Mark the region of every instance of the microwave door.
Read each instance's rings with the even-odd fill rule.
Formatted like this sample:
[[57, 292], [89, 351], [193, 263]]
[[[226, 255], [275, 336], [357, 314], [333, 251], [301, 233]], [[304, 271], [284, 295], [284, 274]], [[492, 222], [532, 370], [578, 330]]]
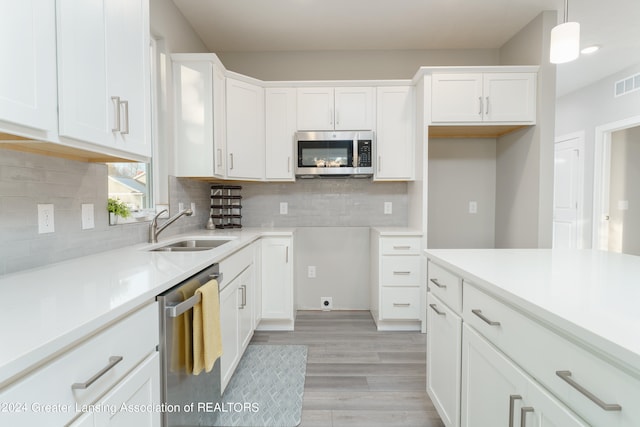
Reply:
[[353, 141], [298, 141], [298, 168], [352, 168], [354, 164], [354, 158]]

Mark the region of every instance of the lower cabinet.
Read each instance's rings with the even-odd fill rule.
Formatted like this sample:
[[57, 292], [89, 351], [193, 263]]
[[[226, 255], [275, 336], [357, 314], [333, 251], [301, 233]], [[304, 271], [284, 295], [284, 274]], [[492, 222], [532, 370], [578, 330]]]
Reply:
[[161, 413], [158, 409], [160, 402], [159, 367], [159, 353], [154, 353], [138, 366], [103, 398], [95, 404], [96, 408], [109, 409], [99, 411], [87, 412], [74, 422], [70, 427], [96, 427], [119, 426], [156, 427], [161, 426]]
[[293, 237], [262, 237], [261, 273], [262, 289], [262, 318], [258, 330], [293, 330], [295, 318], [294, 313], [293, 261]]
[[528, 376], [498, 350], [467, 325], [463, 325], [462, 342], [462, 402], [461, 425], [465, 427], [486, 426], [557, 427], [569, 427], [588, 426], [582, 420]]

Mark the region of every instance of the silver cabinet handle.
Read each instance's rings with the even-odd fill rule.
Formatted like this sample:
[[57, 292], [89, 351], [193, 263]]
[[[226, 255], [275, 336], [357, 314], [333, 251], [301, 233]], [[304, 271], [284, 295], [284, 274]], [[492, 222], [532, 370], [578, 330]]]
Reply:
[[483, 110], [483, 106], [482, 97], [477, 98], [479, 99], [479, 113], [477, 114], [482, 115]]
[[116, 96], [112, 96], [111, 99], [113, 103], [114, 109], [114, 127], [112, 128], [112, 132], [120, 132], [121, 128], [120, 119], [120, 97]]
[[446, 289], [446, 285], [440, 284], [437, 278], [433, 278], [429, 280], [438, 287], [444, 289]]
[[488, 115], [489, 113], [489, 98], [488, 96], [485, 98], [486, 102], [485, 115]]
[[128, 134], [129, 132], [129, 105], [127, 100], [122, 100], [124, 101], [120, 101], [120, 105], [124, 107], [124, 114], [123, 112], [124, 118], [124, 129], [119, 132], [122, 134]]
[[291, 156], [287, 157], [287, 173], [290, 173], [291, 171], [291, 157], [289, 157]]
[[472, 312], [474, 314], [481, 319], [486, 323], [492, 326], [499, 326], [500, 322], [490, 320], [487, 317], [483, 315], [481, 310], [477, 309], [473, 309]]
[[329, 124], [332, 125], [333, 125], [333, 110], [331, 109], [329, 109]]
[[532, 407], [522, 407], [521, 410], [521, 427], [526, 427], [526, 414], [529, 413], [534, 412], [534, 408]]
[[242, 294], [241, 304], [239, 308], [239, 309], [243, 309], [246, 307], [246, 303], [247, 299], [246, 296], [246, 292], [247, 290], [246, 285], [243, 285], [239, 287], [239, 290], [241, 290]]
[[[166, 305], [165, 310], [166, 316], [171, 318], [175, 318], [181, 315], [192, 308], [201, 301], [201, 293], [197, 293], [189, 298], [177, 304], [173, 305]], [[209, 279], [216, 279], [221, 286], [223, 279], [223, 273], [218, 273], [209, 275]]]
[[335, 112], [335, 117], [336, 125], [340, 125], [339, 114], [339, 110], [336, 109]]
[[378, 159], [378, 167], [377, 169], [379, 173], [381, 170], [381, 157], [379, 154]]
[[109, 359], [109, 364], [85, 382], [81, 383], [76, 383], [72, 384], [71, 389], [86, 389], [92, 385], [96, 381], [123, 360], [123, 356], [110, 356]]
[[394, 245], [393, 248], [395, 250], [407, 250], [411, 249], [411, 246], [407, 245], [399, 246]]
[[410, 275], [411, 273], [411, 271], [393, 271], [393, 274], [396, 275]]
[[519, 395], [510, 395], [509, 410], [509, 427], [514, 427], [513, 424], [514, 410], [515, 402], [516, 400], [520, 400], [523, 398]]
[[444, 312], [439, 311], [436, 304], [429, 304], [429, 305], [437, 314], [442, 316], [446, 316], [446, 313]]
[[556, 375], [566, 382], [605, 411], [621, 411], [622, 407], [618, 404], [610, 404], [606, 403], [582, 386], [575, 381], [571, 376], [572, 375], [571, 371], [556, 371]]
[[230, 161], [229, 168], [231, 171], [234, 167], [233, 158], [233, 153], [230, 153], [229, 155], [230, 157]]
[[411, 304], [409, 303], [393, 303], [393, 306], [396, 307], [410, 307]]
[[285, 263], [288, 263], [289, 261], [289, 247], [287, 246], [286, 245], [285, 261]]

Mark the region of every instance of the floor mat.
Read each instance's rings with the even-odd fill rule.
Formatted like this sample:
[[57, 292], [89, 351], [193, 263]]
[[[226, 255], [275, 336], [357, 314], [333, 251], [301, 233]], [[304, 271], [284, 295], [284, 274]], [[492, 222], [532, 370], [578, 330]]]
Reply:
[[307, 345], [252, 345], [248, 346], [240, 362], [222, 397], [222, 407], [215, 426], [226, 427], [238, 426], [251, 427], [295, 427], [300, 423], [301, 418], [307, 357]]

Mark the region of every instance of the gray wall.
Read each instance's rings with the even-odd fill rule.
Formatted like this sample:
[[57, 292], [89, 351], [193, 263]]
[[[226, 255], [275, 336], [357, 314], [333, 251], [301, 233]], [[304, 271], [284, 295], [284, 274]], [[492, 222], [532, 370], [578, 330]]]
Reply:
[[612, 133], [611, 144], [610, 190], [609, 211], [610, 218], [609, 225], [609, 250], [635, 255], [640, 255], [640, 188], [637, 184], [640, 180], [640, 126]]
[[[496, 163], [496, 139], [429, 139], [428, 168], [429, 191], [428, 196], [428, 248], [493, 248], [495, 244]], [[469, 209], [469, 201], [477, 201], [478, 210], [476, 214], [470, 214]]]
[[595, 128], [604, 125], [632, 117], [640, 115], [640, 90], [617, 98], [614, 97], [614, 83], [623, 78], [640, 72], [640, 62], [637, 66], [628, 68], [603, 79], [590, 86], [586, 87], [557, 99], [556, 110], [556, 138], [575, 132], [583, 131], [585, 136], [585, 157], [584, 196], [585, 204], [584, 208], [583, 227], [584, 232], [583, 239], [586, 249], [592, 246], [593, 209], [594, 197], [594, 166], [595, 140]]
[[227, 69], [256, 78], [269, 81], [298, 80], [340, 80], [411, 79], [421, 66], [456, 65], [497, 65], [499, 52], [495, 49], [460, 49], [458, 50], [408, 50], [388, 51], [390, 50], [291, 52], [216, 52]]
[[500, 49], [500, 64], [505, 65], [539, 65], [537, 88], [537, 125], [533, 127], [498, 138], [497, 152], [496, 229], [496, 247], [551, 247], [552, 238], [553, 189], [555, 105], [555, 67], [549, 63], [549, 36], [551, 29], [557, 23], [556, 12], [547, 11], [540, 14]]
[[[108, 194], [106, 165], [81, 162], [8, 150], [0, 148], [0, 275], [27, 269], [120, 247], [145, 242], [148, 237], [148, 222], [109, 226], [106, 206]], [[178, 201], [188, 206], [192, 202], [197, 202], [197, 213], [195, 217], [182, 219], [164, 233], [163, 238], [179, 232], [203, 227], [208, 216], [209, 201], [208, 184], [187, 181], [171, 178], [169, 185], [172, 189], [171, 212], [176, 213]], [[38, 234], [37, 204], [54, 204], [54, 233]], [[81, 230], [81, 205], [85, 203], [94, 204], [95, 229]]]

